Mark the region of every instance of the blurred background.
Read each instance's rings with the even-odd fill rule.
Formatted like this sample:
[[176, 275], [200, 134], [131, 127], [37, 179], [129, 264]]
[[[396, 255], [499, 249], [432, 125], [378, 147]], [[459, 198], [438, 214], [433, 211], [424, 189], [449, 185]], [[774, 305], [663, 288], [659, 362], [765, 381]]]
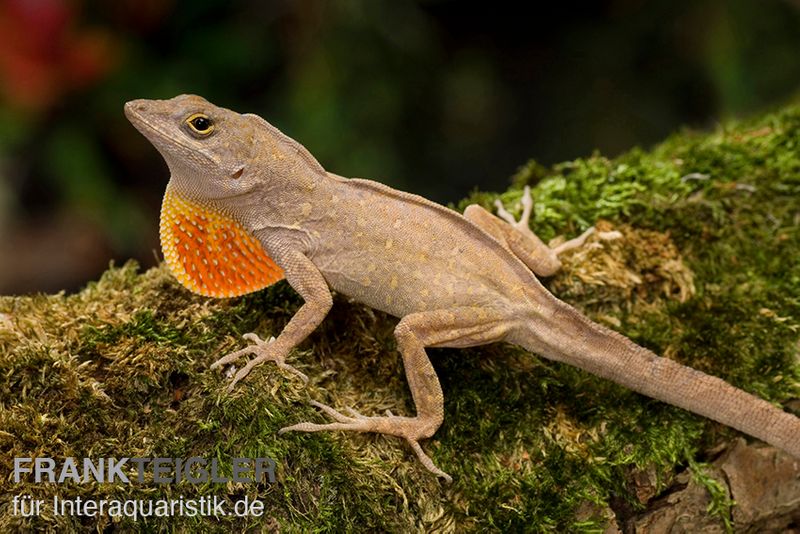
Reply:
[[114, 262], [136, 257], [146, 268], [156, 263], [158, 211], [168, 172], [159, 155], [122, 115], [122, 103], [133, 98], [166, 98], [192, 92], [233, 110], [258, 113], [309, 148], [327, 169], [345, 176], [367, 177], [447, 203], [465, 197], [472, 189], [502, 190], [517, 167], [532, 158], [545, 165], [590, 154], [595, 149], [611, 157], [634, 146], [649, 146], [682, 126], [706, 129], [725, 117], [749, 115], [776, 107], [800, 97], [800, 0], [609, 0], [537, 3], [536, 9], [452, 0], [236, 0], [0, 0], [0, 294], [78, 289]]

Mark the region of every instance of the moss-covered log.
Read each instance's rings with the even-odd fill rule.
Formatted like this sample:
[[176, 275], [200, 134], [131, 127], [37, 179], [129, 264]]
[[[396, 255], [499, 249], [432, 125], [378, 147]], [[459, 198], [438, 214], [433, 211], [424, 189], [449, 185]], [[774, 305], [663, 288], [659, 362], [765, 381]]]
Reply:
[[[134, 264], [111, 269], [79, 293], [0, 298], [0, 532], [29, 529], [226, 531], [260, 527], [285, 532], [337, 529], [345, 531], [595, 531], [675, 524], [679, 520], [647, 513], [675, 506], [680, 487], [693, 506], [693, 526], [781, 529], [800, 509], [797, 464], [770, 450], [735, 447], [737, 432], [577, 370], [501, 344], [468, 350], [431, 350], [445, 393], [446, 423], [425, 448], [456, 481], [446, 486], [421, 467], [410, 450], [398, 440], [375, 436], [332, 433], [277, 435], [278, 428], [304, 420], [325, 419], [309, 405], [309, 398], [367, 413], [409, 413], [412, 407], [392, 332], [396, 320], [338, 297], [330, 317], [290, 360], [311, 378], [308, 385], [268, 364], [258, 368], [230, 395], [224, 393], [225, 375], [207, 369], [217, 357], [242, 346], [242, 333], [276, 334], [302, 303], [285, 282], [243, 299], [211, 300], [187, 293], [161, 267], [139, 274]], [[682, 131], [650, 151], [635, 149], [613, 160], [598, 155], [544, 168], [532, 162], [522, 168], [501, 200], [513, 207], [524, 184], [532, 184], [536, 202], [534, 228], [542, 237], [572, 236], [593, 224], [623, 232], [622, 239], [599, 240], [567, 257], [564, 271], [546, 282], [554, 293], [653, 351], [718, 376], [754, 394], [796, 409], [800, 390], [800, 106], [746, 122], [731, 123], [708, 135]], [[14, 457], [124, 457], [214, 457], [229, 468], [232, 457], [272, 457], [278, 465], [275, 484], [51, 484], [12, 480]], [[216, 517], [128, 518], [54, 516], [50, 503], [54, 495], [64, 498], [148, 499], [217, 496], [231, 504], [247, 497], [265, 502], [263, 518]], [[732, 489], [731, 461], [744, 473], [767, 476], [771, 465], [788, 501], [757, 505], [763, 513], [747, 515], [742, 503], [748, 499]], [[13, 514], [12, 499], [22, 494], [46, 500], [40, 517], [24, 518]], [[475, 193], [458, 207], [474, 201], [490, 207], [497, 194]]]

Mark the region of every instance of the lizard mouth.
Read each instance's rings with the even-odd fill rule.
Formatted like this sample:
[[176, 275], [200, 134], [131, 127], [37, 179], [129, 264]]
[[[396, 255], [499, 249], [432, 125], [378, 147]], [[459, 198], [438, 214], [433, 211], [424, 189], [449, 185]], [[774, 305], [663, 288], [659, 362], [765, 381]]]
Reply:
[[147, 120], [148, 115], [152, 115], [152, 113], [147, 113], [147, 100], [135, 100], [127, 102], [124, 106], [124, 113], [133, 126], [149, 139], [153, 140], [153, 134], [157, 140], [167, 140], [181, 144], [177, 140], [167, 134], [155, 126], [152, 121]]
[[125, 115], [135, 128], [158, 148], [162, 145], [166, 144], [171, 145], [176, 145], [188, 151], [194, 151], [194, 147], [180, 140], [180, 138], [172, 133], [165, 132], [154, 124], [155, 120], [147, 120], [156, 114], [150, 109], [153, 101], [142, 99], [130, 101], [125, 103], [124, 108]]
[[143, 128], [151, 129], [159, 133], [157, 129], [152, 126], [146, 119], [148, 108], [146, 100], [141, 99], [132, 101], [126, 102], [124, 106], [124, 113], [126, 117], [137, 129], [143, 132]]
[[127, 117], [130, 119], [134, 117], [139, 118], [139, 111], [144, 109], [145, 105], [143, 100], [139, 99], [140, 100], [135, 100], [126, 102], [124, 106], [124, 111]]

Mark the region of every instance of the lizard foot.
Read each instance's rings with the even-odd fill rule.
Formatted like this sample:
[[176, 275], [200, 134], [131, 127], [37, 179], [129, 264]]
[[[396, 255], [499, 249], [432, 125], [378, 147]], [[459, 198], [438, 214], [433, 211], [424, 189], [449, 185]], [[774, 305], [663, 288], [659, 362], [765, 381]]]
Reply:
[[[533, 202], [529, 186], [525, 186], [521, 200], [523, 211], [518, 220], [510, 213], [505, 209], [502, 203], [499, 199], [495, 201], [498, 216], [507, 222], [518, 231], [527, 235], [534, 235], [530, 229], [529, 222], [533, 207]], [[583, 246], [588, 238], [596, 232], [595, 227], [590, 227], [577, 237], [566, 241], [552, 248], [553, 251], [557, 256], [567, 251]], [[596, 233], [601, 240], [611, 240], [621, 238], [622, 234], [616, 231]]]
[[494, 202], [497, 209], [497, 214], [514, 228], [519, 231], [526, 234], [532, 233], [530, 229], [529, 222], [533, 207], [533, 202], [529, 186], [525, 186], [521, 200], [523, 210], [518, 221], [512, 214], [507, 211], [499, 199]]
[[365, 416], [350, 408], [347, 409], [349, 416], [344, 414], [325, 404], [312, 400], [311, 404], [321, 409], [337, 422], [325, 424], [320, 424], [305, 422], [285, 427], [279, 430], [279, 435], [290, 431], [313, 432], [331, 430], [347, 430], [361, 432], [373, 432], [400, 437], [406, 440], [412, 448], [421, 462], [429, 471], [442, 478], [447, 482], [452, 482], [452, 478], [436, 466], [431, 459], [421, 448], [419, 441], [432, 435], [436, 428], [423, 419], [416, 417], [407, 417], [395, 416], [387, 410], [387, 415], [382, 417], [373, 417]]
[[261, 339], [254, 333], [243, 334], [243, 338], [253, 342], [254, 344], [229, 354], [219, 359], [209, 367], [213, 369], [223, 366], [236, 360], [240, 357], [246, 354], [254, 354], [256, 357], [251, 360], [240, 370], [235, 375], [227, 387], [227, 392], [230, 393], [238, 382], [247, 376], [252, 369], [265, 361], [273, 361], [277, 364], [279, 368], [292, 372], [301, 378], [304, 382], [308, 382], [308, 377], [294, 367], [286, 363], [284, 356], [275, 353], [275, 346], [271, 344], [276, 340], [272, 337], [265, 341]]
[[[518, 220], [510, 213], [506, 210], [502, 203], [499, 199], [494, 202], [497, 209], [497, 214], [517, 231], [533, 237], [533, 233], [529, 225], [533, 207], [533, 202], [530, 187], [525, 185], [521, 199], [520, 200], [523, 210]], [[595, 227], [590, 227], [579, 236], [563, 243], [552, 249], [558, 255], [566, 251], [582, 246], [588, 237], [595, 233]]]

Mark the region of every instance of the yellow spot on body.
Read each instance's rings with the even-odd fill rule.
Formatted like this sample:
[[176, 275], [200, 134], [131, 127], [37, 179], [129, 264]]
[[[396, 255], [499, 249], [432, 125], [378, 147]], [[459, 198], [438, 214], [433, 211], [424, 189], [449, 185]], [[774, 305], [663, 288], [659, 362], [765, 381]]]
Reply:
[[392, 274], [390, 280], [390, 286], [392, 289], [396, 289], [398, 286], [398, 279], [396, 274]]
[[361, 282], [363, 286], [371, 286], [371, 279], [367, 277], [364, 277]]
[[311, 213], [312, 209], [312, 205], [309, 203], [304, 203], [300, 206], [301, 208], [301, 213], [303, 217], [307, 217]]
[[388, 250], [392, 248], [393, 246], [393, 240], [391, 239], [387, 239], [385, 243], [385, 249]]

